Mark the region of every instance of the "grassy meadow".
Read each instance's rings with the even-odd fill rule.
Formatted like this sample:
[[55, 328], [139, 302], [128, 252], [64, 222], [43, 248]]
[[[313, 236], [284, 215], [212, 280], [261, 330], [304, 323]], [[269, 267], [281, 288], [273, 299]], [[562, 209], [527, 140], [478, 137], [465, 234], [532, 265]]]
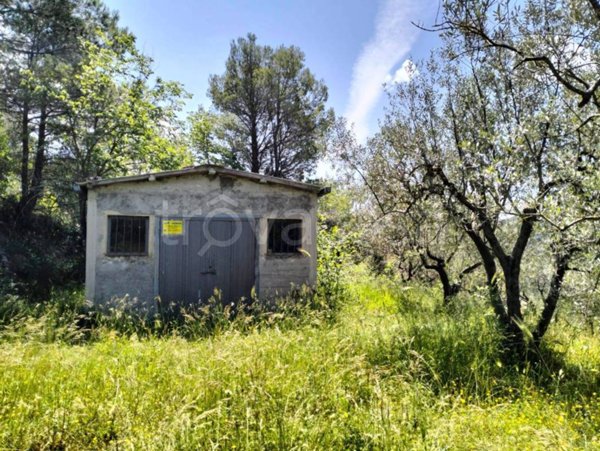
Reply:
[[191, 337], [174, 330], [164, 334], [119, 332], [117, 328], [102, 326], [83, 338], [74, 326], [50, 324], [48, 318], [24, 319], [3, 328], [0, 346], [0, 449], [456, 449], [460, 450], [503, 449], [547, 450], [600, 449], [600, 339], [561, 321], [553, 325], [540, 361], [522, 369], [511, 365], [500, 355], [494, 319], [483, 298], [473, 295], [459, 299], [451, 310], [443, 309], [436, 290], [405, 286], [358, 271], [334, 319], [315, 310], [285, 319], [285, 312], [253, 324], [248, 317], [217, 325], [212, 333]]

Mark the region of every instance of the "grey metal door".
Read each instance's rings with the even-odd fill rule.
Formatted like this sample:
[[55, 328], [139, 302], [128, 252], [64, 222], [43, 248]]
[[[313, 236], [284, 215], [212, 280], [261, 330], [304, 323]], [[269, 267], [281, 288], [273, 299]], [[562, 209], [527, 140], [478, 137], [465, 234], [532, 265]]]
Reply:
[[186, 305], [204, 302], [220, 290], [222, 302], [236, 301], [243, 297], [249, 298], [255, 282], [255, 243], [254, 222], [227, 218], [193, 218], [183, 221], [182, 233], [165, 233], [165, 221], [176, 222], [172, 220], [162, 220], [161, 225], [161, 234], [159, 254], [159, 293], [162, 301]]

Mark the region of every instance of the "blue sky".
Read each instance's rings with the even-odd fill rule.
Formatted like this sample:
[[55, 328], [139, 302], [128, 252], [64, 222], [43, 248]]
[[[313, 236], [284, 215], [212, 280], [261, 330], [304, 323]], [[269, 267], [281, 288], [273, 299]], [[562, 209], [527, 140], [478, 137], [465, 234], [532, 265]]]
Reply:
[[164, 78], [181, 82], [193, 96], [185, 110], [193, 110], [200, 104], [210, 108], [210, 101], [206, 95], [209, 75], [223, 72], [231, 40], [251, 32], [257, 35], [259, 43], [275, 46], [282, 44], [299, 46], [306, 53], [306, 64], [317, 77], [323, 79], [329, 88], [329, 105], [355, 125], [355, 130], [360, 140], [376, 130], [377, 120], [382, 116], [385, 100], [381, 86], [387, 80], [402, 80], [406, 77], [401, 65], [409, 58], [416, 60], [426, 57], [438, 38], [430, 33], [420, 31], [409, 22], [413, 21], [427, 25], [434, 23], [438, 7], [438, 0], [253, 0], [210, 0], [105, 0], [110, 8], [119, 11], [122, 25], [127, 27], [138, 37], [138, 48], [153, 58], [156, 74]]

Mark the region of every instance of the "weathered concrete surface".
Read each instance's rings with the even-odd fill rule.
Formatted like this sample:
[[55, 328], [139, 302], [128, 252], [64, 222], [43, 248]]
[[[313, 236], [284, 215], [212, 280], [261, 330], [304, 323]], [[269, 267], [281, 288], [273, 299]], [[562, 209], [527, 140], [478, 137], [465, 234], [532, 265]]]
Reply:
[[[291, 285], [314, 284], [316, 280], [316, 220], [317, 194], [282, 185], [259, 183], [251, 180], [233, 177], [200, 175], [196, 174], [154, 181], [145, 181], [101, 186], [90, 189], [88, 197], [88, 219], [86, 261], [86, 297], [97, 302], [104, 302], [115, 296], [129, 295], [150, 303], [158, 294], [157, 268], [158, 226], [161, 218], [216, 217], [221, 216], [254, 218], [256, 222], [257, 251], [256, 272], [257, 291], [260, 297], [286, 293]], [[149, 216], [149, 252], [147, 256], [137, 257], [117, 257], [107, 256], [108, 215], [140, 215]], [[267, 255], [268, 220], [281, 218], [303, 219], [302, 246], [306, 254], [286, 257]]]

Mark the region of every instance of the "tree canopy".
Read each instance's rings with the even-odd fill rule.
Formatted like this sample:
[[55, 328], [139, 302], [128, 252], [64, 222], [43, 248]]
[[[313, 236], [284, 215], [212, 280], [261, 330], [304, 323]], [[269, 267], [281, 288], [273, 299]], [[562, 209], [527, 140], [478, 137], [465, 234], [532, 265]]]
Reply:
[[26, 215], [33, 210], [43, 191], [44, 172], [49, 159], [48, 152], [56, 135], [53, 126], [55, 119], [63, 114], [65, 106], [58, 93], [72, 82], [75, 68], [84, 56], [83, 41], [94, 41], [99, 30], [109, 34], [117, 32], [117, 16], [113, 14], [99, 1], [68, 0], [62, 1], [44, 0], [20, 1], [6, 3], [0, 16], [0, 85], [0, 104], [8, 119], [14, 122], [20, 140], [20, 204], [22, 213]]
[[600, 50], [600, 4], [597, 0], [577, 1], [529, 1], [519, 4], [511, 0], [457, 0], [452, 2], [446, 2], [444, 20], [434, 28], [449, 35], [460, 34], [464, 40], [464, 49], [469, 52], [493, 49], [501, 49], [512, 54], [516, 66], [525, 66], [532, 76], [543, 74], [552, 78], [568, 91], [579, 99], [578, 106], [583, 107], [591, 103], [600, 109], [600, 78], [598, 64], [598, 54]]
[[230, 114], [221, 114], [211, 111], [207, 111], [201, 106], [198, 110], [192, 113], [188, 117], [188, 138], [190, 150], [192, 151], [197, 162], [204, 164], [218, 164], [236, 169], [243, 169], [242, 165], [238, 162], [236, 153], [233, 149], [243, 146], [243, 143], [236, 142], [236, 134], [230, 131], [235, 128], [236, 118]]
[[332, 111], [326, 109], [327, 89], [323, 82], [318, 80], [304, 65], [304, 53], [296, 47], [281, 46], [277, 48], [259, 45], [255, 35], [250, 34], [245, 38], [239, 38], [231, 44], [230, 54], [226, 62], [226, 71], [221, 75], [211, 75], [210, 80], [209, 94], [217, 110], [233, 115], [237, 120], [228, 124], [228, 130], [237, 145], [231, 148], [237, 159], [248, 170], [282, 177], [300, 179], [312, 171], [322, 148], [322, 141], [333, 117]]
[[[413, 231], [427, 224], [446, 234], [457, 227], [464, 233], [484, 272], [491, 304], [506, 333], [510, 348], [523, 350], [528, 335], [538, 345], [551, 322], [573, 261], [599, 246], [600, 205], [598, 160], [600, 147], [593, 96], [585, 103], [551, 70], [534, 72], [512, 48], [496, 45], [474, 45], [472, 32], [453, 22], [458, 2], [448, 3], [445, 11], [444, 46], [418, 68], [411, 82], [391, 88], [388, 114], [379, 133], [363, 147], [348, 139], [341, 141], [342, 157], [359, 172], [374, 196], [375, 204], [382, 215], [402, 218], [392, 223], [399, 227], [405, 223]], [[524, 300], [536, 297], [525, 284], [528, 278], [547, 279], [547, 283], [538, 286], [541, 308], [538, 317], [525, 316]], [[580, 74], [598, 75], [591, 68], [599, 67], [597, 43], [593, 40], [582, 42], [578, 53], [590, 56]], [[584, 2], [580, 1], [565, 12], [562, 3], [544, 3], [546, 15], [551, 19], [569, 17], [582, 9]], [[539, 3], [532, 0], [522, 6], [529, 18], [518, 17], [525, 22], [538, 23]], [[407, 245], [433, 259], [444, 247], [423, 248], [423, 242], [413, 241]], [[512, 45], [523, 49], [535, 36], [512, 34]], [[528, 254], [550, 254], [550, 260], [538, 266], [528, 261]], [[502, 6], [515, 8], [505, 14], [514, 18], [521, 7], [501, 1]], [[500, 20], [489, 10], [482, 17], [489, 21]], [[562, 36], [569, 30], [552, 27], [552, 33]], [[404, 227], [399, 233], [404, 237], [412, 235]], [[597, 32], [597, 23], [589, 31], [590, 36]]]
[[[180, 101], [186, 94], [178, 83], [165, 81], [154, 76], [150, 60], [136, 49], [134, 36], [118, 26], [118, 16], [107, 9], [101, 1], [71, 0], [60, 2], [49, 0], [7, 2], [0, 17], [0, 68], [2, 75], [0, 101], [13, 143], [19, 143], [18, 157], [12, 152], [11, 160], [18, 160], [20, 188], [18, 194], [19, 215], [26, 219], [44, 196], [51, 195], [61, 200], [66, 209], [73, 202], [73, 183], [91, 177], [117, 176], [144, 171], [181, 167], [192, 162], [181, 137], [181, 126], [177, 113], [181, 106]], [[83, 226], [86, 199], [80, 197], [78, 221]]]

